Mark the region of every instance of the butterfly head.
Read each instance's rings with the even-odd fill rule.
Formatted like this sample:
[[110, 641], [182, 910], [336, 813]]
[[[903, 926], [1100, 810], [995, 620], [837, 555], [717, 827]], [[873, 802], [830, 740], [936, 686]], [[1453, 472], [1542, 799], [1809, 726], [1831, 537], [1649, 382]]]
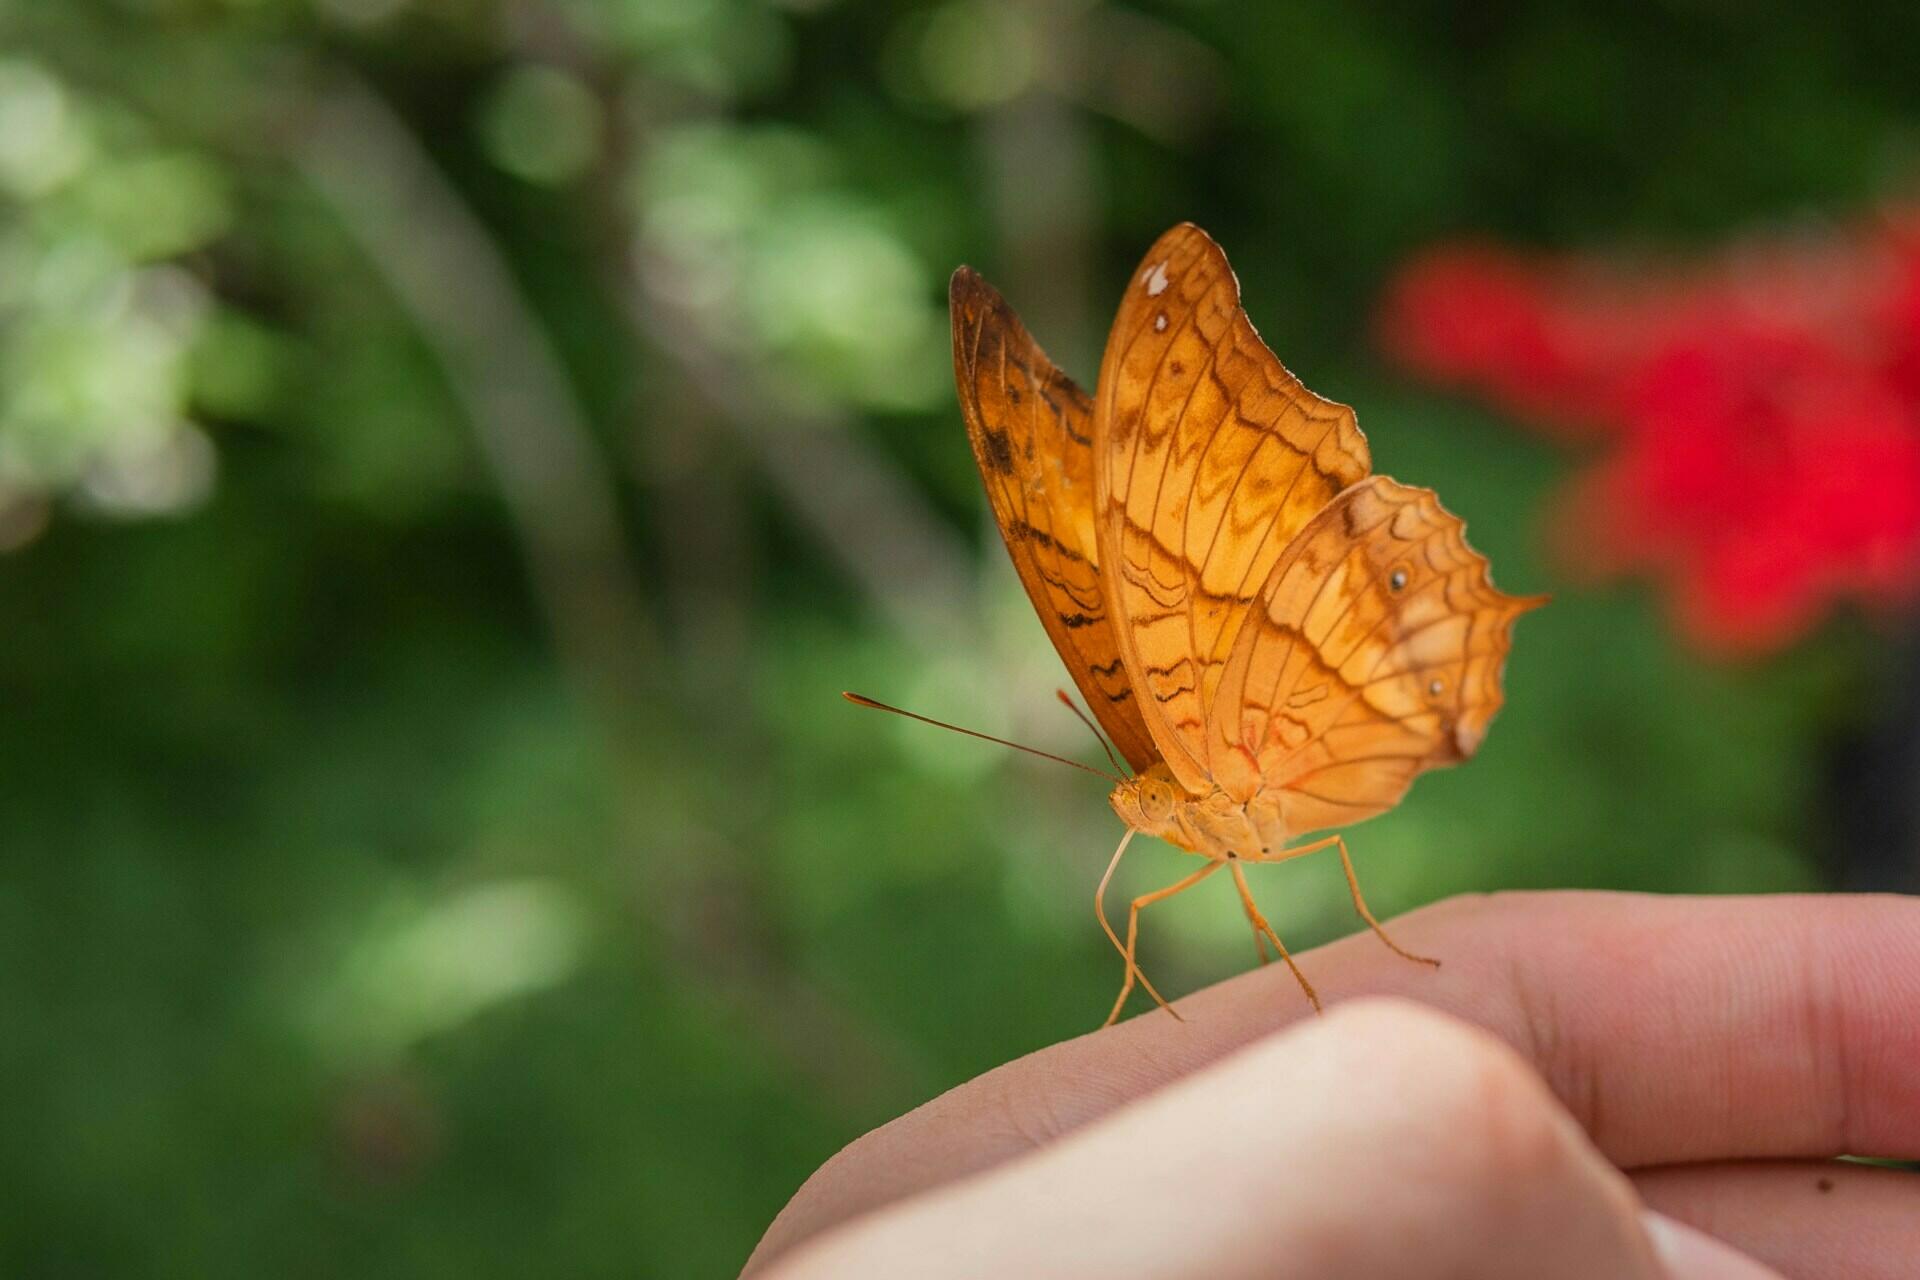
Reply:
[[1183, 793], [1163, 763], [1157, 763], [1119, 783], [1110, 794], [1109, 801], [1116, 814], [1131, 828], [1165, 839], [1173, 840], [1180, 834], [1175, 815]]

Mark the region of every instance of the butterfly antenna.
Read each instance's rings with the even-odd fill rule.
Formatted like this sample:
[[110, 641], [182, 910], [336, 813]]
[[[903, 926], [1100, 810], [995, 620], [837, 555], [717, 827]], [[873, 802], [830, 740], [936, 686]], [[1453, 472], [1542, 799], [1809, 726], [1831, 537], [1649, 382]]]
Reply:
[[1077, 768], [1116, 783], [1123, 781], [1120, 777], [1105, 772], [1079, 761], [908, 711], [850, 691], [843, 691], [843, 697], [859, 706], [888, 712], [921, 722], [1038, 756]]
[[1056, 688], [1056, 694], [1059, 700], [1093, 733], [1117, 774], [1125, 772], [1109, 742], [1092, 721], [1074, 702], [1064, 689]]

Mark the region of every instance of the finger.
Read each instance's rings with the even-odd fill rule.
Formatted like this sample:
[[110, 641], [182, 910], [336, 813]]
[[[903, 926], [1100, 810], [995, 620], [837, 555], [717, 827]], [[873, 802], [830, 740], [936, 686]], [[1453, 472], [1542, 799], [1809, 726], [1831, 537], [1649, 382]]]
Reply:
[[1798, 1280], [1879, 1280], [1913, 1276], [1920, 1253], [1920, 1177], [1904, 1172], [1842, 1162], [1770, 1162], [1747, 1164], [1690, 1166], [1641, 1171], [1634, 1179], [1648, 1205], [1666, 1215], [1710, 1233]]
[[1780, 1273], [1707, 1234], [1685, 1224], [1650, 1211], [1643, 1211], [1642, 1220], [1662, 1264], [1671, 1280], [1780, 1280]]
[[1320, 1020], [1267, 1039], [1018, 1161], [890, 1208], [804, 1246], [777, 1273], [785, 1280], [819, 1276], [1161, 1276], [1256, 1277], [1285, 1272], [1319, 1277], [1446, 1276], [1664, 1280], [1628, 1182], [1603, 1159], [1526, 1064], [1492, 1036], [1404, 1001], [1357, 1002]]
[[[1615, 1163], [1630, 1166], [1738, 1157], [1903, 1154], [1920, 1150], [1920, 990], [1920, 900], [1863, 896], [1680, 898], [1605, 893], [1546, 893], [1460, 898], [1405, 916], [1393, 926], [1405, 946], [1446, 960], [1438, 972], [1405, 964], [1364, 932], [1310, 953], [1301, 962], [1334, 1001], [1371, 993], [1408, 995], [1488, 1028], [1527, 1057]], [[847, 1216], [1023, 1153], [1307, 1014], [1289, 975], [1269, 969], [1250, 972], [1179, 1001], [1186, 1023], [1155, 1013], [1037, 1052], [961, 1086], [851, 1145], [817, 1171], [771, 1226], [761, 1249], [778, 1249]]]
[[[1451, 962], [1438, 974], [1423, 974], [1352, 937], [1328, 949], [1335, 981], [1365, 990], [1408, 991], [1495, 1032], [1529, 1058], [1606, 1154], [1623, 1167], [1740, 1158], [1899, 1154], [1920, 1150], [1920, 1023], [1910, 1012], [1920, 1004], [1920, 900], [1888, 896], [1673, 897], [1629, 894], [1553, 893], [1504, 895], [1445, 903], [1409, 918], [1407, 932], [1424, 948], [1429, 930]], [[1258, 1020], [1264, 1002], [1252, 982], [1202, 993], [1218, 1001], [1223, 1025]]]

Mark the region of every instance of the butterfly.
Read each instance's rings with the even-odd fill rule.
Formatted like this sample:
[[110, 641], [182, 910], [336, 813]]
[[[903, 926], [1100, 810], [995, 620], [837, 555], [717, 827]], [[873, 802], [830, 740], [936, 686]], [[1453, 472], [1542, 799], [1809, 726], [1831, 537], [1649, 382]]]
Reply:
[[[1094, 895], [1101, 927], [1125, 961], [1124, 983], [1106, 1022], [1116, 1021], [1136, 983], [1177, 1016], [1138, 966], [1137, 947], [1141, 911], [1226, 870], [1233, 878], [1263, 964], [1271, 942], [1317, 1011], [1320, 998], [1255, 903], [1243, 867], [1336, 848], [1359, 916], [1396, 954], [1430, 965], [1394, 942], [1365, 903], [1345, 840], [1337, 833], [1288, 847], [1297, 837], [1358, 822], [1394, 807], [1418, 774], [1474, 755], [1503, 699], [1502, 678], [1515, 618], [1546, 601], [1495, 590], [1487, 566], [1433, 492], [1371, 473], [1370, 451], [1352, 409], [1310, 393], [1263, 344], [1242, 306], [1239, 285], [1220, 247], [1196, 225], [1180, 224], [1159, 237], [1132, 276], [1113, 323], [1092, 397], [1056, 368], [997, 291], [967, 266], [949, 285], [957, 397], [987, 495], [1020, 579], [1081, 694], [1132, 774], [1117, 779], [1108, 801], [1127, 828]], [[1144, 831], [1204, 860], [1189, 876], [1131, 901], [1124, 944], [1104, 912], [1104, 893], [1133, 836]]]

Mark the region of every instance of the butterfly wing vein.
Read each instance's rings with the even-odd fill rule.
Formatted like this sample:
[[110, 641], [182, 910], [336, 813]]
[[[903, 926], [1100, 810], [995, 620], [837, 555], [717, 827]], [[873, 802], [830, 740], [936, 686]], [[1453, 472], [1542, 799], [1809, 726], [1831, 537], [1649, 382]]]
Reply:
[[1432, 492], [1372, 475], [1369, 451], [1351, 409], [1311, 394], [1266, 347], [1246, 316], [1225, 254], [1200, 229], [1184, 224], [1161, 236], [1128, 282], [1091, 399], [1049, 361], [996, 291], [963, 267], [952, 287], [956, 381], [977, 463], [1013, 561], [1060, 654], [1114, 743], [1136, 771], [1160, 759], [1191, 795], [1220, 789], [1243, 804], [1265, 795], [1294, 835], [1355, 822], [1393, 807], [1419, 772], [1471, 756], [1502, 701], [1502, 670], [1515, 617], [1541, 601], [1505, 595], [1492, 586], [1487, 563]]

